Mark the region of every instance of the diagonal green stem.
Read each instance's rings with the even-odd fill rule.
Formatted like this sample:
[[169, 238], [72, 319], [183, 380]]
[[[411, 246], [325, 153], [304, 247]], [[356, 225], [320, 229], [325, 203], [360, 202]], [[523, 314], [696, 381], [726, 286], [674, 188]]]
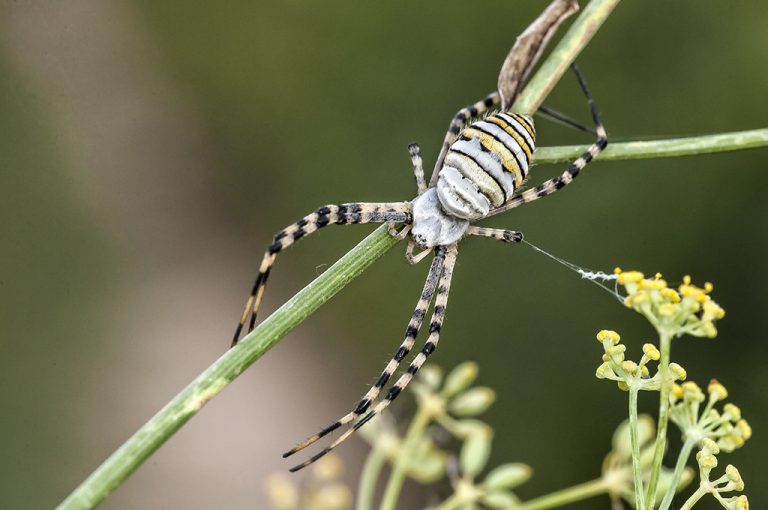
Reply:
[[659, 510], [668, 510], [671, 505], [687, 462], [693, 449], [697, 442], [694, 438], [689, 437], [685, 441], [681, 449], [675, 468], [671, 482], [659, 507]]
[[235, 347], [227, 351], [154, 416], [96, 470], [65, 500], [59, 505], [58, 509], [78, 509], [93, 508], [118, 486], [178, 429], [198, 412], [205, 403], [216, 395], [290, 331], [373, 263], [397, 242], [387, 231], [385, 224], [377, 229], [320, 276], [284, 304]]
[[[620, 143], [611, 143], [599, 156], [596, 161], [639, 159], [662, 157], [673, 157], [741, 150], [764, 147], [768, 146], [768, 128], [752, 130], [683, 138], [649, 141], [640, 141]], [[534, 155], [534, 161], [539, 164], [552, 163], [564, 163], [571, 162], [587, 149], [588, 145], [572, 146], [538, 147]]]
[[544, 510], [554, 508], [558, 508], [577, 501], [590, 498], [607, 493], [609, 489], [608, 483], [602, 479], [597, 479], [592, 481], [587, 482], [555, 492], [530, 500], [515, 505], [508, 510]]

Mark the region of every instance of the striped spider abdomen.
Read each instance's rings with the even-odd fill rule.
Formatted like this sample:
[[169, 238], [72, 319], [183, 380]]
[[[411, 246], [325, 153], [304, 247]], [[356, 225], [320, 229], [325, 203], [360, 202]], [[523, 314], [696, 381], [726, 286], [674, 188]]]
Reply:
[[491, 210], [504, 204], [522, 184], [527, 177], [535, 145], [535, 131], [531, 117], [519, 114], [498, 112], [474, 123], [461, 131], [458, 139], [449, 148], [439, 175], [437, 185], [437, 195], [445, 212], [455, 217], [471, 221], [485, 217]]

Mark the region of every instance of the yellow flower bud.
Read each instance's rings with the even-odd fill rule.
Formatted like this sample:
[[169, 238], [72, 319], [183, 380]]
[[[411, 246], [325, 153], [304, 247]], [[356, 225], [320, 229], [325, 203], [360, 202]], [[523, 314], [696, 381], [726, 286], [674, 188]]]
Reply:
[[636, 271], [628, 271], [626, 272], [622, 272], [618, 274], [618, 283], [624, 285], [628, 283], [637, 283], [643, 280], [644, 276], [643, 273]]
[[669, 366], [670, 371], [677, 380], [685, 380], [687, 377], [687, 373], [683, 367], [676, 363], [672, 362]]
[[731, 403], [727, 403], [723, 408], [724, 412], [730, 415], [731, 421], [738, 422], [741, 418], [741, 411], [739, 407]]
[[681, 299], [680, 295], [673, 289], [667, 288], [661, 290], [662, 297], [669, 301], [673, 303], [679, 303]]
[[702, 443], [702, 448], [701, 452], [707, 452], [715, 455], [720, 453], [719, 447], [713, 440], [709, 438], [705, 438]]
[[631, 375], [636, 375], [638, 369], [638, 365], [633, 361], [627, 360], [622, 363], [622, 369], [626, 372]]
[[741, 432], [741, 436], [746, 440], [752, 437], [752, 431], [751, 427], [745, 419], [739, 419], [736, 425]]
[[656, 361], [660, 359], [660, 353], [656, 346], [650, 343], [643, 344], [643, 351], [646, 356], [652, 360]]
[[600, 330], [596, 337], [598, 341], [602, 343], [602, 342], [609, 341], [614, 345], [619, 344], [620, 340], [620, 335], [616, 332], [612, 330]]
[[726, 399], [728, 395], [726, 388], [715, 379], [712, 379], [709, 384], [707, 390], [710, 396], [710, 398], [716, 402]]
[[604, 379], [610, 375], [614, 375], [610, 365], [607, 361], [598, 367], [595, 374], [598, 379]]
[[718, 464], [717, 458], [714, 455], [705, 453], [702, 450], [697, 456], [697, 460], [700, 467], [706, 469], [711, 469], [715, 468]]
[[749, 510], [749, 504], [748, 499], [746, 495], [740, 495], [736, 500], [736, 510]]

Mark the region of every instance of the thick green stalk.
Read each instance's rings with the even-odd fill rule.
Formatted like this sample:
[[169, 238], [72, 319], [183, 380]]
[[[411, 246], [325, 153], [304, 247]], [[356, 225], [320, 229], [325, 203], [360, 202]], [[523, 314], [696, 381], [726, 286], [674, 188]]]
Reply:
[[608, 492], [608, 484], [602, 479], [598, 479], [587, 482], [568, 488], [518, 504], [508, 510], [543, 510], [560, 507], [578, 501], [604, 494]]
[[697, 441], [691, 438], [687, 438], [682, 447], [677, 461], [672, 480], [659, 507], [659, 510], [668, 510], [672, 502], [677, 489], [677, 486], [682, 476], [691, 453]]
[[374, 262], [397, 242], [388, 234], [386, 226], [381, 226], [315, 280], [299, 292], [264, 321], [258, 328], [248, 335], [235, 347], [227, 351], [212, 365], [201, 374], [143, 426], [116, 451], [65, 500], [58, 506], [60, 510], [93, 508], [118, 486], [147, 458], [187, 421], [199, 411], [204, 404], [222, 390], [244, 370], [253, 363], [290, 331]]
[[642, 472], [642, 468], [640, 460], [640, 450], [638, 434], [638, 409], [637, 405], [639, 388], [637, 386], [629, 387], [629, 410], [630, 432], [634, 486], [635, 500], [635, 508], [641, 509], [645, 508], [645, 502], [643, 489]]
[[673, 379], [669, 371], [671, 344], [672, 339], [670, 335], [660, 330], [660, 358], [658, 368], [661, 378], [659, 410], [659, 414], [653, 460], [651, 468], [651, 473], [646, 498], [648, 510], [653, 510], [656, 499], [656, 492], [661, 470], [664, 452], [666, 446], [668, 418], [669, 418], [669, 396]]
[[[599, 156], [595, 161], [600, 161], [684, 156], [729, 151], [741, 150], [768, 146], [768, 128], [753, 130], [673, 139], [649, 141], [640, 141], [620, 143], [611, 143]], [[534, 155], [534, 161], [539, 164], [552, 163], [564, 163], [571, 162], [587, 149], [587, 145], [573, 146], [538, 147]]]

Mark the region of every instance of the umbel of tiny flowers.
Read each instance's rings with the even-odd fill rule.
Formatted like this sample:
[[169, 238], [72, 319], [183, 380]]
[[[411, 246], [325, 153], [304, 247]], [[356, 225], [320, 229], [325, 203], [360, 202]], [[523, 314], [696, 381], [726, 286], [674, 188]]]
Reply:
[[725, 312], [709, 295], [713, 289], [713, 285], [707, 281], [702, 289], [692, 284], [690, 276], [684, 276], [682, 284], [676, 289], [670, 288], [659, 272], [652, 278], [646, 278], [640, 271], [623, 271], [616, 267], [615, 272], [619, 284], [624, 286], [627, 295], [624, 301], [625, 305], [644, 315], [661, 334], [673, 337], [689, 334], [693, 336], [714, 338], [717, 332], [714, 322], [724, 317]]
[[696, 456], [699, 469], [700, 482], [699, 487], [683, 505], [680, 510], [690, 510], [705, 494], [711, 494], [726, 510], [748, 510], [749, 504], [746, 495], [733, 496], [727, 498], [722, 496], [723, 493], [740, 492], [744, 490], [745, 485], [737, 468], [732, 465], [727, 466], [723, 475], [713, 480], [711, 478], [711, 471], [719, 465], [716, 455], [720, 453], [720, 448], [712, 439], [704, 439], [701, 449]]
[[[705, 447], [708, 441], [714, 441], [721, 451], [730, 452], [742, 446], [751, 437], [752, 431], [748, 423], [741, 416], [741, 410], [731, 402], [724, 405], [721, 412], [714, 408], [716, 403], [724, 401], [728, 395], [726, 388], [716, 380], [712, 380], [707, 387], [708, 398], [695, 382], [686, 382], [681, 385], [675, 384], [670, 394], [670, 418], [682, 431], [684, 441], [675, 470], [675, 477], [679, 477], [682, 470], [695, 446]], [[668, 492], [665, 496], [660, 507], [663, 510], [670, 507], [674, 495]], [[706, 402], [702, 411], [701, 405]]]
[[[701, 445], [705, 439], [715, 440], [721, 451], [730, 452], [742, 446], [752, 435], [751, 427], [742, 417], [740, 408], [731, 403], [724, 404], [722, 412], [717, 411], [714, 407], [716, 403], [723, 401], [729, 396], [725, 387], [716, 380], [712, 380], [707, 387], [708, 398], [695, 382], [686, 382], [681, 385], [674, 385], [670, 397], [671, 406], [670, 411], [670, 418], [681, 430], [686, 441], [690, 440]], [[704, 401], [706, 401], [703, 411], [699, 408]]]
[[[661, 356], [657, 347], [650, 343], [643, 344], [643, 354], [639, 362], [625, 359], [626, 346], [620, 343], [621, 337], [617, 332], [610, 330], [600, 330], [595, 338], [603, 345], [604, 353], [602, 357], [603, 363], [596, 369], [596, 378], [616, 381], [619, 388], [625, 391], [634, 390], [658, 391], [661, 385], [660, 380], [661, 376], [658, 371], [651, 377], [648, 366], [651, 361], [657, 362]], [[685, 380], [687, 376], [685, 369], [677, 363], [670, 363], [669, 368], [674, 380]]]

